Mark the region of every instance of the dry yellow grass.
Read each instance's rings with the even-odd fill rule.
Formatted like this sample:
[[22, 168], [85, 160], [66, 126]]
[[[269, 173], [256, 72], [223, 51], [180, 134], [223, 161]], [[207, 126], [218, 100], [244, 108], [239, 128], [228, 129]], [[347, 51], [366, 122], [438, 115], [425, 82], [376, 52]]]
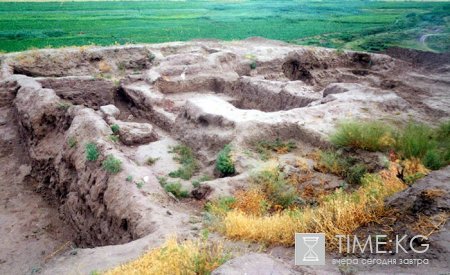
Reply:
[[99, 67], [100, 72], [104, 73], [111, 72], [112, 68], [111, 67], [106, 61], [100, 61], [98, 64], [98, 69]]
[[178, 243], [175, 237], [171, 237], [160, 247], [146, 253], [139, 258], [133, 261], [117, 267], [104, 273], [106, 275], [120, 275], [124, 274], [131, 275], [181, 275], [208, 274], [226, 261], [228, 256], [224, 252], [222, 244], [218, 243], [211, 244], [204, 240], [190, 241], [190, 240]]
[[319, 206], [314, 208], [310, 207], [300, 210], [292, 210], [261, 217], [246, 214], [238, 210], [229, 211], [224, 219], [225, 233], [229, 238], [273, 244], [290, 246], [294, 244], [294, 233], [311, 233], [320, 232], [325, 233], [331, 250], [337, 246], [335, 235], [340, 234], [350, 234], [359, 227], [371, 221], [375, 221], [385, 214], [384, 199], [393, 194], [406, 188], [405, 184], [396, 177], [397, 171], [393, 165], [391, 170], [384, 170], [377, 174], [367, 174], [363, 179], [362, 186], [354, 192], [348, 193], [340, 190], [331, 195], [327, 195], [322, 198]]
[[244, 191], [237, 191], [235, 195], [236, 201], [230, 206], [234, 209], [240, 210], [246, 214], [251, 215], [260, 216], [267, 212], [270, 207], [270, 205], [264, 193], [257, 189], [251, 189]]

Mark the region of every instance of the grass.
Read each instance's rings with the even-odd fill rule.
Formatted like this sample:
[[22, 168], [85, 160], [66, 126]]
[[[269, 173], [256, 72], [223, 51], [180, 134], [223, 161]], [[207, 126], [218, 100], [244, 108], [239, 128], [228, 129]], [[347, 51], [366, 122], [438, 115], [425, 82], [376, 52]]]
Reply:
[[138, 259], [117, 267], [104, 273], [105, 275], [134, 274], [187, 274], [185, 275], [210, 274], [215, 269], [224, 263], [230, 258], [230, 254], [226, 253], [221, 242], [209, 242], [204, 238], [193, 240], [188, 240], [178, 243], [175, 237], [171, 237], [160, 247], [152, 250], [139, 257]]
[[130, 175], [129, 174], [126, 178], [127, 183], [128, 182], [132, 182], [133, 181], [133, 177]]
[[235, 172], [235, 167], [234, 162], [232, 158], [231, 151], [232, 150], [230, 145], [227, 145], [218, 153], [216, 163], [216, 169], [224, 176], [229, 176], [234, 174]]
[[182, 165], [181, 167], [175, 171], [170, 172], [168, 176], [175, 178], [180, 178], [186, 180], [190, 180], [198, 168], [198, 164], [196, 159], [192, 151], [192, 149], [184, 145], [178, 145], [173, 147], [170, 153], [174, 153], [177, 155], [173, 158]]
[[146, 1], [74, 2], [0, 3], [0, 10], [9, 12], [0, 14], [0, 50], [9, 51], [21, 51], [34, 47], [38, 48], [87, 45], [91, 44], [104, 45], [149, 42], [183, 41], [201, 38], [214, 38], [226, 40], [243, 39], [252, 36], [258, 36], [301, 44], [339, 48], [378, 51], [390, 46], [403, 46], [421, 49], [423, 47], [416, 35], [423, 33], [429, 33], [436, 29], [442, 30], [439, 34], [428, 38], [426, 48], [436, 51], [448, 50], [449, 21], [444, 18], [449, 15], [450, 3], [446, 2], [392, 1], [337, 1], [333, 0], [315, 1], [211, 1], [193, 1]]
[[335, 145], [339, 147], [350, 147], [363, 149], [369, 151], [382, 151], [388, 149], [395, 141], [393, 137], [392, 130], [385, 123], [376, 121], [361, 122], [357, 121], [347, 121], [349, 122], [344, 122], [339, 125], [336, 132], [330, 137], [330, 141]]
[[113, 156], [111, 154], [107, 156], [107, 158], [103, 161], [102, 166], [102, 168], [106, 171], [111, 174], [116, 174], [121, 171], [121, 166], [122, 162], [118, 159]]
[[86, 159], [89, 161], [96, 161], [100, 155], [99, 152], [97, 145], [94, 143], [87, 143], [85, 147], [85, 151]]
[[360, 184], [362, 178], [367, 171], [367, 168], [364, 164], [356, 162], [356, 160], [344, 156], [337, 152], [333, 151], [320, 151], [318, 154], [315, 166], [315, 169], [323, 173], [329, 173], [334, 174], [341, 177], [345, 179], [347, 183], [352, 184]]
[[296, 232], [312, 233], [317, 232], [322, 232], [326, 234], [328, 248], [334, 249], [337, 245], [336, 234], [350, 234], [359, 227], [370, 222], [377, 221], [387, 213], [384, 204], [384, 199], [403, 189], [407, 186], [395, 176], [398, 174], [394, 165], [390, 170], [384, 170], [376, 174], [366, 174], [363, 179], [361, 187], [354, 192], [348, 193], [340, 189], [332, 194], [321, 197], [318, 206], [307, 206], [303, 208], [294, 208], [265, 215], [256, 215], [242, 211], [238, 209], [233, 209], [225, 214], [223, 220], [224, 226], [223, 230], [226, 236], [232, 239], [236, 239], [263, 243], [271, 245], [279, 245], [292, 246], [294, 242], [294, 236]]
[[[437, 128], [433, 128], [421, 123], [411, 121], [403, 128], [394, 130], [380, 121], [369, 121], [365, 122], [349, 121], [339, 125], [335, 133], [330, 137], [330, 141], [337, 147], [357, 148], [370, 151], [385, 151], [390, 150], [394, 152], [403, 160], [409, 160], [418, 159], [428, 168], [435, 170], [450, 164], [450, 121], [444, 122]], [[346, 170], [344, 164], [336, 162], [337, 158], [331, 155], [327, 157], [323, 157], [322, 166], [330, 172], [337, 174], [336, 169]]]

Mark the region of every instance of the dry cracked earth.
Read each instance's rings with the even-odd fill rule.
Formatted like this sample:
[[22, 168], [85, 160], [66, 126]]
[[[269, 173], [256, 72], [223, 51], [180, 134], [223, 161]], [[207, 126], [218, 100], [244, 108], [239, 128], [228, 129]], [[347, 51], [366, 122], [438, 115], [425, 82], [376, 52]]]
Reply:
[[[450, 117], [450, 64], [448, 55], [393, 49], [384, 54], [373, 54], [297, 46], [255, 38], [235, 42], [199, 41], [146, 45], [47, 49], [1, 55], [0, 95], [0, 274], [87, 274], [94, 270], [104, 270], [135, 258], [143, 252], [161, 244], [170, 233], [187, 238], [199, 235], [202, 216], [201, 202], [227, 195], [244, 186], [253, 168], [258, 166], [260, 161], [244, 150], [256, 141], [273, 139], [294, 140], [298, 149], [296, 153], [306, 157], [311, 150], [329, 146], [328, 137], [338, 122], [347, 119], [380, 119], [395, 125], [401, 125], [412, 119], [434, 125]], [[183, 186], [196, 196], [179, 201], [165, 192], [158, 182], [158, 177], [165, 176], [179, 166], [168, 151], [172, 146], [183, 143], [192, 148], [201, 164], [199, 174], [208, 174], [213, 178], [204, 183], [201, 190], [196, 189], [187, 181], [182, 181]], [[316, 268], [293, 267], [293, 249], [274, 247], [264, 254], [247, 254], [240, 258], [241, 263], [262, 267], [271, 266], [273, 274], [331, 274], [344, 272], [333, 265]], [[217, 154], [228, 143], [244, 152], [236, 156], [236, 176], [224, 178], [214, 177], [214, 163]], [[435, 266], [425, 267], [425, 272], [448, 272], [450, 237], [447, 229], [439, 235]], [[438, 206], [448, 212], [450, 171], [448, 167], [422, 180], [421, 189], [440, 184], [447, 194]], [[122, 171], [113, 175], [109, 174], [98, 164], [111, 154], [122, 161]], [[96, 142], [100, 152], [99, 161], [86, 161], [85, 143]], [[420, 199], [410, 194], [399, 194], [394, 206], [408, 208], [402, 202]], [[339, 178], [321, 174], [330, 190], [339, 186]], [[415, 273], [423, 267], [398, 268], [395, 272]], [[117, 141], [111, 138], [114, 123], [120, 126]], [[158, 159], [153, 166], [145, 163], [149, 157]], [[292, 156], [288, 154], [279, 160], [289, 162]], [[228, 268], [239, 268], [239, 259]]]

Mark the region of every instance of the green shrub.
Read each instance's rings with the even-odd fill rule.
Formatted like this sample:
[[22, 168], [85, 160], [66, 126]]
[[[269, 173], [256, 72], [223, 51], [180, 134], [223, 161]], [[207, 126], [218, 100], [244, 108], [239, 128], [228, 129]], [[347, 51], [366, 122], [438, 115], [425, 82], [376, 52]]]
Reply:
[[198, 169], [198, 164], [192, 151], [190, 148], [184, 145], [177, 145], [169, 152], [177, 155], [173, 158], [181, 164], [181, 166], [178, 170], [170, 172], [168, 176], [175, 178], [180, 178], [185, 180], [189, 180]]
[[235, 172], [235, 168], [234, 163], [231, 157], [231, 147], [230, 145], [226, 145], [218, 154], [216, 162], [216, 167], [219, 172], [223, 175], [226, 176], [233, 175]]
[[134, 178], [130, 175], [129, 174], [126, 178], [127, 183], [128, 182], [131, 182], [133, 179]]
[[108, 155], [106, 159], [103, 161], [102, 165], [103, 169], [107, 171], [108, 173], [115, 174], [121, 171], [121, 166], [122, 162], [118, 159], [116, 158], [112, 155]]
[[176, 197], [179, 198], [185, 198], [189, 196], [189, 194], [187, 190], [183, 190], [180, 182], [173, 182], [172, 183], [168, 183], [164, 185], [164, 188], [166, 192], [171, 193]]
[[115, 124], [112, 124], [114, 125], [110, 125], [112, 126], [110, 127], [112, 131], [114, 134], [118, 134], [120, 130], [120, 129], [119, 125]]
[[272, 202], [272, 205], [279, 205], [285, 208], [291, 205], [299, 199], [295, 188], [287, 182], [283, 173], [282, 173], [277, 169], [263, 171], [253, 177], [253, 182], [260, 187], [262, 191], [266, 194], [267, 198]]
[[137, 182], [136, 181], [136, 186], [139, 190], [140, 189], [143, 187], [144, 183], [145, 182], [141, 180]]
[[250, 66], [250, 69], [253, 70], [257, 68], [257, 64], [256, 61], [252, 61], [249, 66]]
[[444, 166], [445, 165], [444, 160], [445, 155], [441, 157], [441, 155], [438, 150], [434, 149], [427, 151], [424, 156], [422, 161], [423, 165], [428, 168], [433, 170], [437, 170]]
[[86, 159], [89, 161], [95, 161], [97, 160], [99, 156], [99, 152], [96, 144], [94, 143], [87, 143], [85, 149]]
[[423, 124], [410, 122], [401, 132], [398, 137], [397, 145], [397, 149], [404, 158], [408, 159], [415, 158], [422, 159], [426, 155], [429, 150], [434, 150], [437, 146], [436, 142], [432, 139], [434, 134], [433, 129]]
[[347, 147], [358, 148], [370, 151], [382, 151], [387, 149], [393, 147], [395, 142], [392, 129], [382, 122], [373, 121], [367, 122], [362, 122], [349, 121], [340, 124], [337, 128], [336, 132], [330, 137], [330, 141], [337, 147]]

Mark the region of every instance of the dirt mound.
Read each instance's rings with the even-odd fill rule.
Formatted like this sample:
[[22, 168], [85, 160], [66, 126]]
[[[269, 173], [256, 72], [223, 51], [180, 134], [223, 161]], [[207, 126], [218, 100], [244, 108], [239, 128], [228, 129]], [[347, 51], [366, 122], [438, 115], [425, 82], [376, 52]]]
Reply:
[[437, 71], [448, 72], [448, 65], [450, 62], [450, 53], [439, 53], [427, 52], [418, 50], [401, 48], [394, 47], [388, 48], [385, 52], [386, 54], [395, 58], [403, 60], [410, 63], [415, 67], [423, 67], [428, 70]]

